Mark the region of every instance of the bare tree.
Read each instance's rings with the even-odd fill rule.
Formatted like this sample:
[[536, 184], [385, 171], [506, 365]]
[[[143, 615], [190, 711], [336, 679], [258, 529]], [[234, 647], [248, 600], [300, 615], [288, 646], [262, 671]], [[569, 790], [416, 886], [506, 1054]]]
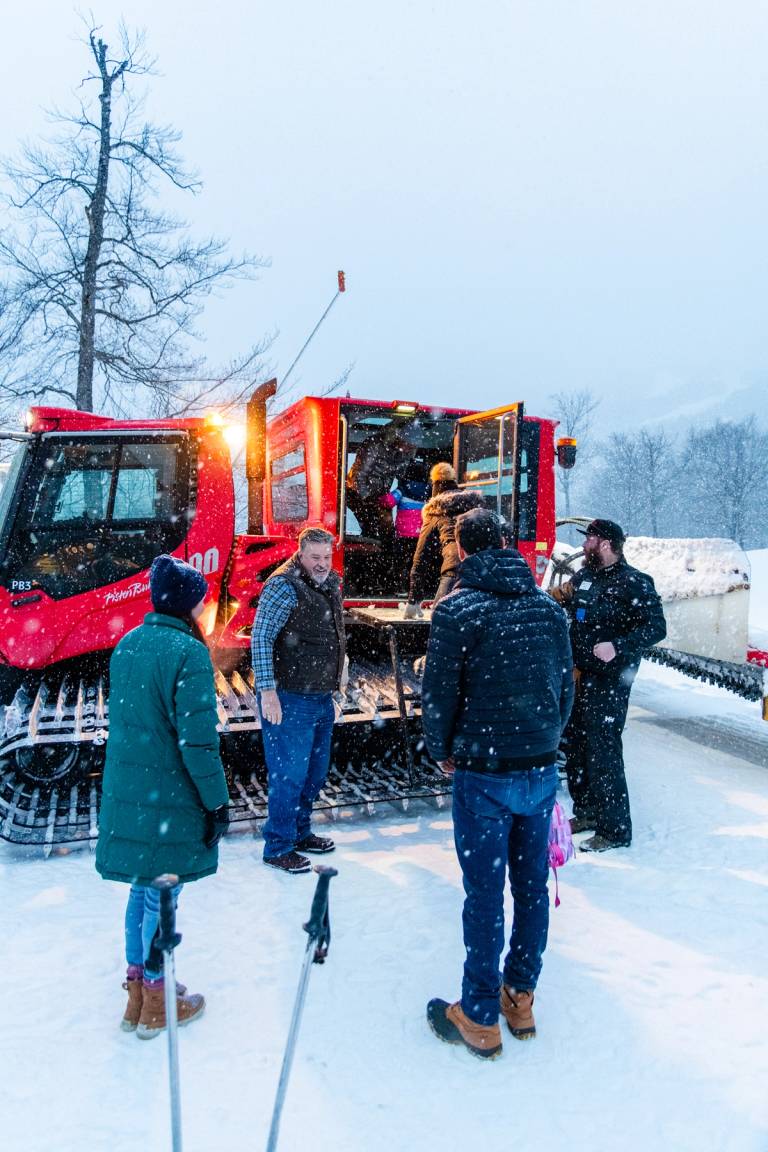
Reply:
[[644, 501], [641, 487], [642, 465], [641, 453], [637, 436], [614, 432], [600, 447], [600, 463], [593, 480], [590, 491], [590, 503], [595, 515], [616, 520], [623, 526], [626, 532], [636, 534], [640, 531], [641, 514]]
[[639, 469], [638, 481], [642, 498], [642, 531], [650, 530], [651, 536], [658, 537], [664, 514], [674, 494], [677, 468], [674, 444], [663, 429], [653, 431], [643, 428], [637, 435], [637, 453]]
[[656, 537], [665, 526], [664, 512], [675, 500], [678, 469], [674, 445], [664, 430], [652, 431], [642, 429], [635, 433], [613, 433], [600, 449], [601, 461], [591, 488], [591, 502], [597, 514], [615, 519], [631, 534], [648, 534]]
[[[560, 431], [563, 436], [578, 439], [578, 465], [582, 467], [589, 457], [592, 418], [600, 402], [589, 389], [572, 392], [559, 391], [550, 397], [556, 415], [560, 423]], [[572, 515], [571, 502], [574, 480], [574, 471], [557, 468], [557, 479], [563, 498], [563, 510], [566, 518]]]
[[710, 426], [690, 429], [682, 457], [681, 474], [693, 534], [724, 535], [746, 547], [763, 545], [768, 538], [765, 525], [766, 492], [768, 488], [768, 433], [760, 428], [754, 415], [737, 422], [717, 420]]
[[229, 257], [225, 241], [212, 237], [193, 241], [183, 220], [157, 206], [158, 194], [197, 193], [201, 182], [183, 164], [176, 150], [181, 135], [174, 129], [147, 121], [132, 85], [153, 70], [154, 62], [146, 55], [143, 36], [121, 27], [117, 55], [92, 27], [86, 40], [92, 67], [80, 86], [79, 109], [73, 114], [54, 113], [57, 133], [48, 144], [25, 146], [21, 161], [3, 166], [9, 189], [4, 196], [7, 225], [0, 233], [0, 380], [8, 400], [56, 396], [87, 411], [102, 405], [125, 414], [138, 392], [149, 391], [149, 406], [157, 413], [185, 412], [198, 401], [237, 400], [262, 372], [259, 359], [270, 341], [251, 347], [222, 370], [210, 370], [195, 344], [201, 338], [194, 327], [207, 297], [239, 277], [253, 277], [264, 263], [251, 256]]

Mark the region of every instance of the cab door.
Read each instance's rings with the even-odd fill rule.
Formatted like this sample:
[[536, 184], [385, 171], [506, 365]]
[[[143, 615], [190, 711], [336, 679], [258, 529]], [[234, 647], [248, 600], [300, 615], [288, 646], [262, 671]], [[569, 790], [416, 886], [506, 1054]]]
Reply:
[[482, 494], [487, 507], [502, 517], [512, 528], [513, 544], [517, 544], [519, 533], [521, 466], [520, 458], [522, 441], [523, 402], [517, 403], [463, 417], [456, 421], [454, 435], [454, 467], [460, 488], [478, 489]]

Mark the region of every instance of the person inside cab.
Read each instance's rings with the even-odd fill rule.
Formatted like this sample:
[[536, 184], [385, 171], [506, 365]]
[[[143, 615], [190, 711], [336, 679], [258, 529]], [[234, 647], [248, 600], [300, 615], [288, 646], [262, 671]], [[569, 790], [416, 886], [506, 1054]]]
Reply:
[[406, 467], [415, 452], [414, 446], [405, 438], [399, 425], [393, 421], [382, 430], [378, 429], [358, 446], [355, 458], [347, 477], [347, 505], [358, 520], [362, 536], [379, 542], [378, 573], [380, 581], [391, 582], [395, 558], [395, 528], [391, 509], [383, 499], [388, 495], [396, 478], [405, 474]]

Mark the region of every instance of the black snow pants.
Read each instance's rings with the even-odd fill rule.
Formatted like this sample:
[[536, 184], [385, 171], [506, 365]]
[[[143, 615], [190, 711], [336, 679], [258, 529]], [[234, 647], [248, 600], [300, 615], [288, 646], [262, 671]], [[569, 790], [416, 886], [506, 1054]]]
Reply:
[[573, 709], [564, 736], [568, 785], [574, 808], [574, 816], [592, 820], [597, 834], [617, 844], [627, 845], [631, 842], [632, 830], [629, 801], [623, 758], [622, 737], [634, 675], [631, 671], [618, 675], [595, 675], [582, 672], [578, 679]]
[[362, 497], [353, 489], [347, 489], [347, 504], [357, 519], [364, 537], [379, 541], [380, 547], [378, 555], [371, 562], [372, 587], [381, 592], [393, 585], [395, 555], [395, 529], [391, 509], [380, 503], [380, 496]]

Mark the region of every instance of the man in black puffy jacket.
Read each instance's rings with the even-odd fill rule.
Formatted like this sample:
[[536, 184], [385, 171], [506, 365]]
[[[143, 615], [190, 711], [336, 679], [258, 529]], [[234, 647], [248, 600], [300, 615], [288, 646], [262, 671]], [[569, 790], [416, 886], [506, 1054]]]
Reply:
[[[523, 1040], [535, 1036], [532, 1004], [548, 933], [547, 842], [557, 785], [556, 754], [573, 699], [572, 663], [566, 615], [536, 585], [530, 569], [517, 550], [502, 548], [501, 524], [494, 514], [479, 508], [457, 518], [456, 535], [461, 562], [457, 587], [434, 609], [422, 690], [423, 725], [428, 751], [447, 773], [453, 773], [453, 814], [455, 842], [466, 894], [463, 918], [466, 953], [461, 1001], [451, 1004], [439, 999], [430, 1001], [427, 1011], [432, 1030], [443, 1040], [468, 1047], [475, 1055], [493, 1058], [502, 1050], [498, 1016], [501, 1010], [514, 1037]], [[501, 976], [498, 967], [504, 943], [504, 896], [508, 869], [515, 903], [512, 933]]]
[[661, 602], [651, 577], [629, 565], [623, 557], [624, 532], [616, 522], [597, 518], [584, 531], [585, 565], [556, 595], [569, 614], [572, 645], [578, 683], [572, 716], [565, 736], [569, 790], [574, 804], [573, 832], [594, 829], [594, 835], [579, 847], [585, 851], [603, 851], [631, 844], [632, 825], [623, 758], [622, 739], [631, 689], [643, 653], [667, 635]]

